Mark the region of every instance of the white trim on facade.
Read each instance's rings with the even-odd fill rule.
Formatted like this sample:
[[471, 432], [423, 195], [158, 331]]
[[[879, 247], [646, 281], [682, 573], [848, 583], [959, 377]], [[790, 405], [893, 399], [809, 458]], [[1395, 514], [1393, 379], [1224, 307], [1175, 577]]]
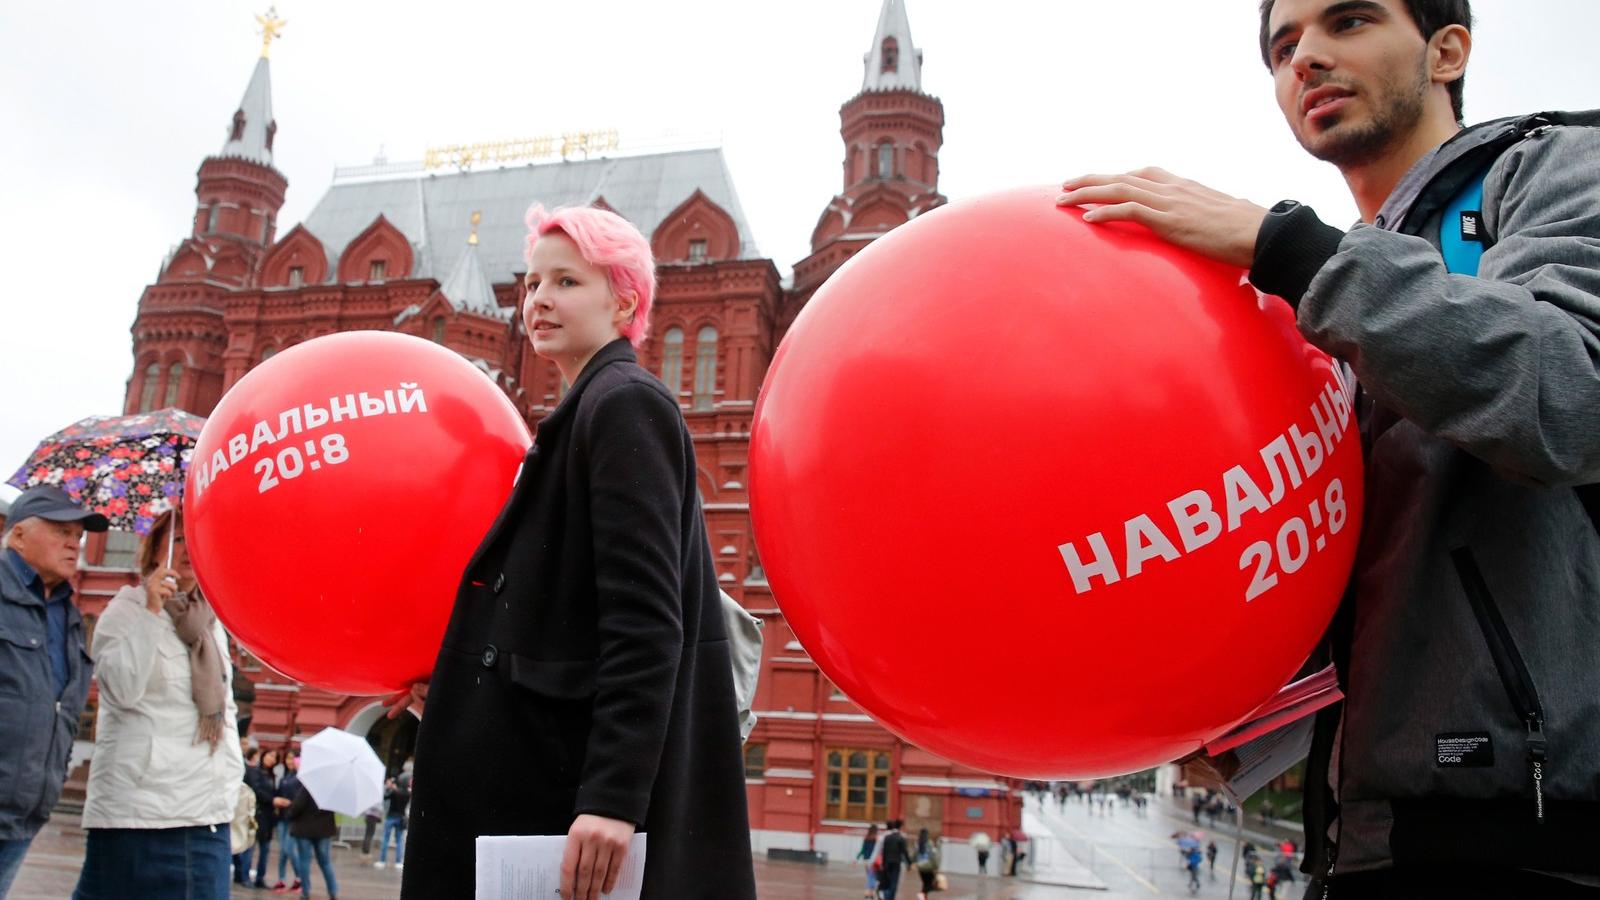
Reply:
[[964, 788], [1009, 791], [1007, 787], [997, 781], [981, 779], [957, 779], [920, 776], [903, 776], [897, 783], [903, 787], [935, 787]]
[[812, 770], [768, 767], [765, 771], [766, 778], [783, 778], [799, 780], [814, 780], [815, 774]]

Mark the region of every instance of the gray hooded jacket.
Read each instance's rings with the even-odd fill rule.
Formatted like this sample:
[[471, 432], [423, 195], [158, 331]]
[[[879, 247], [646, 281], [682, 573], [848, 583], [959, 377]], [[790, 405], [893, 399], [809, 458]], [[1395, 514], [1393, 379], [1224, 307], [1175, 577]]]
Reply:
[[[1307, 218], [1263, 227], [1251, 276], [1257, 286], [1296, 302], [1299, 326], [1310, 342], [1348, 363], [1364, 391], [1358, 407], [1367, 457], [1365, 522], [1348, 595], [1329, 637], [1348, 699], [1322, 716], [1307, 778], [1308, 864], [1321, 873], [1356, 872], [1407, 863], [1497, 865], [1570, 873], [1600, 873], [1600, 540], [1575, 487], [1600, 481], [1600, 128], [1525, 120], [1494, 121], [1463, 132], [1415, 165], [1371, 224], [1340, 232]], [[1482, 256], [1478, 277], [1449, 274], [1439, 250], [1440, 209], [1486, 166], [1482, 221], [1496, 240]]]

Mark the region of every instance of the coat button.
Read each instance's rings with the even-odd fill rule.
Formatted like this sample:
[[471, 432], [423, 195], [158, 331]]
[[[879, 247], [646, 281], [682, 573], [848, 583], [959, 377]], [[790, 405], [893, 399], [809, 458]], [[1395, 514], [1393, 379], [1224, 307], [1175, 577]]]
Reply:
[[497, 575], [492, 588], [493, 592], [498, 595], [503, 591], [506, 580], [504, 573], [502, 572]]
[[494, 668], [498, 657], [498, 649], [491, 644], [486, 646], [482, 652], [482, 665], [486, 668]]

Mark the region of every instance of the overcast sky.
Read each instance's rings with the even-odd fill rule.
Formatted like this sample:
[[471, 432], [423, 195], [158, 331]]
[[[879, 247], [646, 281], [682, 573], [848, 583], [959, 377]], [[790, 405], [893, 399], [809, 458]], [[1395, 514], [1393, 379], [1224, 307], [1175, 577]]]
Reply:
[[[290, 181], [278, 235], [305, 216], [330, 183], [333, 167], [369, 163], [381, 148], [391, 161], [419, 160], [427, 146], [615, 127], [626, 142], [667, 132], [719, 135], [758, 246], [787, 277], [840, 178], [839, 106], [858, 91], [881, 0], [650, 0], [566, 2], [283, 0], [277, 10], [289, 23], [271, 52], [277, 165]], [[86, 2], [0, 3], [0, 166], [6, 185], [0, 208], [0, 251], [7, 283], [0, 321], [0, 479], [10, 476], [42, 437], [86, 415], [119, 412], [132, 361], [129, 330], [141, 291], [191, 224], [196, 171], [203, 157], [219, 150], [261, 47], [254, 16], [266, 2]], [[1256, 48], [1256, 0], [984, 0], [907, 0], [914, 42], [925, 52], [924, 89], [945, 103], [941, 188], [952, 199], [1081, 173], [1156, 164], [1265, 204], [1293, 195], [1340, 225], [1356, 216], [1336, 172], [1303, 156], [1282, 122]], [[1600, 3], [1595, 0], [1477, 0], [1476, 44], [1467, 87], [1468, 122], [1539, 109], [1600, 107]]]

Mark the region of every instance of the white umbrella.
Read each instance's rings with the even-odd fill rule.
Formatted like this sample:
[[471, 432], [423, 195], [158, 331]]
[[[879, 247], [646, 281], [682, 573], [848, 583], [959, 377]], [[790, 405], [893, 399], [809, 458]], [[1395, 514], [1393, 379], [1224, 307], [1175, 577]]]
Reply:
[[346, 731], [334, 728], [327, 728], [302, 743], [299, 778], [320, 808], [356, 817], [382, 799], [385, 767], [365, 739]]

